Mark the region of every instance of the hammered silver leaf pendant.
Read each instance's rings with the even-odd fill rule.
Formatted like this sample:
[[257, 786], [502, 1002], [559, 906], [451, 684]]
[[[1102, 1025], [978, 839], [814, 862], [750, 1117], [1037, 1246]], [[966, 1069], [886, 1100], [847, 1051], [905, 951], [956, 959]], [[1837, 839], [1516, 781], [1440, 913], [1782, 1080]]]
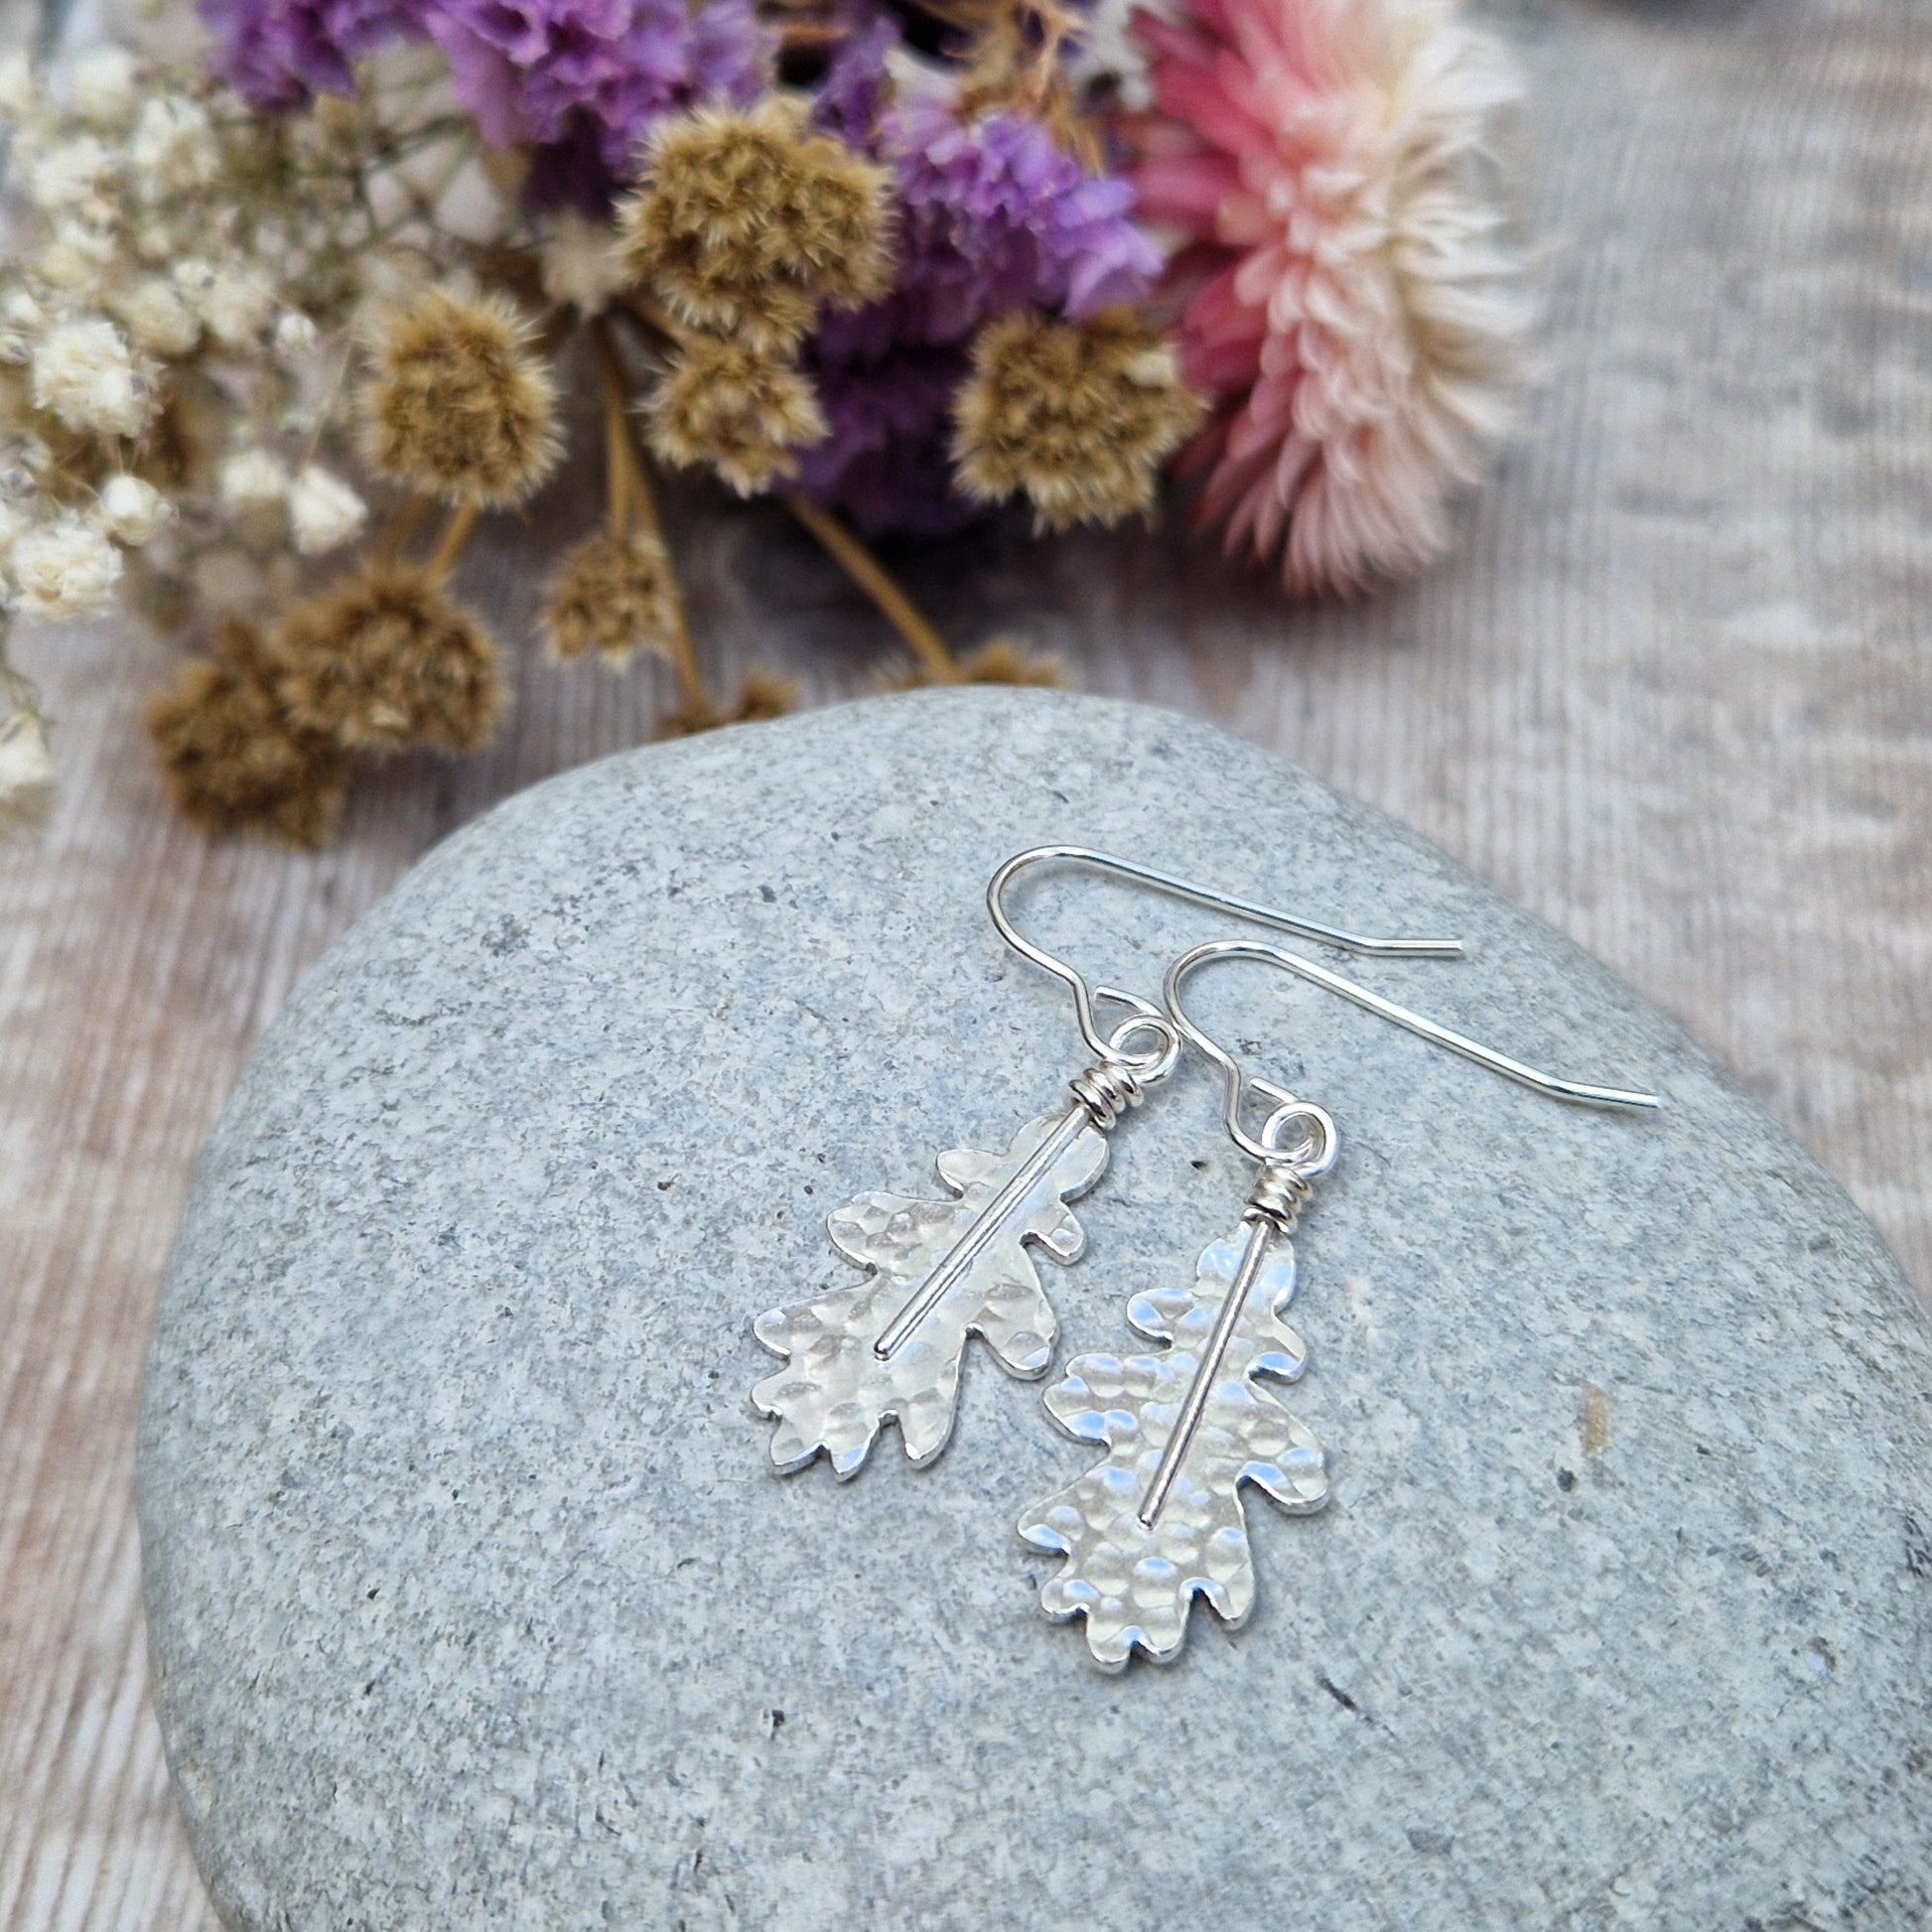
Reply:
[[[1312, 1434], [1255, 1381], [1259, 1376], [1294, 1382], [1306, 1368], [1306, 1346], [1280, 1317], [1295, 1292], [1295, 1258], [1287, 1240], [1250, 1227], [1203, 1251], [1193, 1287], [1138, 1296], [1126, 1311], [1133, 1327], [1164, 1346], [1147, 1354], [1080, 1354], [1044, 1398], [1058, 1426], [1078, 1440], [1105, 1445], [1107, 1458], [1031, 1511], [1019, 1526], [1023, 1540], [1066, 1560], [1040, 1590], [1041, 1607], [1055, 1620], [1083, 1616], [1091, 1656], [1105, 1670], [1121, 1670], [1139, 1648], [1158, 1662], [1174, 1659], [1183, 1645], [1191, 1600], [1200, 1594], [1229, 1625], [1240, 1625], [1254, 1605], [1255, 1582], [1241, 1487], [1251, 1483], [1291, 1514], [1318, 1511], [1328, 1494], [1323, 1452]], [[1223, 1319], [1224, 1305], [1239, 1288], [1241, 1307]]]
[[935, 1202], [883, 1193], [866, 1194], [828, 1217], [828, 1232], [843, 1256], [873, 1271], [865, 1282], [759, 1315], [753, 1332], [787, 1364], [757, 1384], [752, 1398], [759, 1413], [775, 1419], [769, 1457], [779, 1473], [801, 1469], [823, 1451], [842, 1480], [858, 1472], [885, 1423], [896, 1421], [905, 1455], [918, 1467], [940, 1454], [952, 1431], [963, 1355], [969, 1335], [979, 1335], [1005, 1370], [1024, 1379], [1041, 1376], [1050, 1363], [1058, 1325], [1029, 1249], [1035, 1247], [1063, 1264], [1079, 1258], [1085, 1234], [1065, 1202], [1091, 1187], [1106, 1168], [1109, 1143], [1077, 1107], [1028, 1122], [1003, 1156], [959, 1148], [937, 1158], [938, 1176], [959, 1198]]

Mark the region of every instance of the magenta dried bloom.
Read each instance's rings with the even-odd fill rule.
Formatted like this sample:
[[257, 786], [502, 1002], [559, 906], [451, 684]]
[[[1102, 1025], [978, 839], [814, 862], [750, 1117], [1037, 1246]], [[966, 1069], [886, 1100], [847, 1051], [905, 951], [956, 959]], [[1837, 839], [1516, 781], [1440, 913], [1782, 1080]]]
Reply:
[[389, 40], [422, 32], [423, 0], [201, 0], [200, 15], [216, 39], [215, 72], [256, 108], [286, 112], [304, 106], [320, 91], [350, 92], [352, 60]]

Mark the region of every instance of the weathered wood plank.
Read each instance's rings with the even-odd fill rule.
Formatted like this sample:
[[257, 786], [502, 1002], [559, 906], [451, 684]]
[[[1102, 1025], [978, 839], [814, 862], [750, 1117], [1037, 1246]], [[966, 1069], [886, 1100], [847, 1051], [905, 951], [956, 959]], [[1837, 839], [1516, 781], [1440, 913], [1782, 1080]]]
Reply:
[[[1087, 685], [1215, 715], [1419, 826], [1668, 1005], [1849, 1182], [1922, 1286], [1932, 1287], [1932, 664], [1920, 612], [1932, 598], [1924, 483], [1932, 441], [1932, 34], [1911, 13], [1873, 6], [1542, 11], [1511, 16], [1534, 69], [1539, 228], [1551, 241], [1546, 370], [1522, 441], [1449, 565], [1406, 593], [1349, 609], [1291, 610], [1181, 541], [1136, 534], [1035, 549], [1009, 531], [907, 561], [908, 576], [962, 637], [1008, 627], [1063, 651]], [[653, 679], [530, 668], [516, 725], [495, 753], [465, 766], [397, 765], [359, 794], [342, 847], [316, 859], [205, 844], [170, 820], [136, 738], [138, 692], [164, 661], [156, 646], [119, 629], [34, 639], [28, 654], [56, 702], [70, 790], [45, 848], [0, 862], [0, 1923], [30, 1932], [190, 1932], [213, 1924], [180, 1842], [144, 1698], [128, 1446], [145, 1321], [195, 1149], [257, 1031], [303, 966], [433, 838], [513, 787], [644, 733]], [[687, 530], [701, 629], [721, 663], [775, 657], [822, 699], [865, 688], [883, 633], [779, 515], [703, 515]], [[492, 601], [516, 635], [534, 602], [527, 575], [494, 551]], [[544, 513], [553, 530], [585, 512], [573, 484]]]

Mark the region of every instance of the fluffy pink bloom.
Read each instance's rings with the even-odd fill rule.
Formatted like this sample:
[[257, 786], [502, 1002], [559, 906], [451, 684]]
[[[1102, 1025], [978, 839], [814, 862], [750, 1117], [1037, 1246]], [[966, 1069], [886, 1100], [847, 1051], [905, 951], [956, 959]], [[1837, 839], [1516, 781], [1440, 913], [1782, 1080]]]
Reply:
[[1291, 591], [1347, 590], [1422, 566], [1447, 546], [1449, 495], [1474, 478], [1508, 421], [1529, 318], [1520, 261], [1489, 194], [1491, 123], [1518, 90], [1510, 65], [1489, 38], [1457, 20], [1450, 0], [1181, 0], [1187, 10], [1171, 21], [1140, 14], [1157, 108], [1139, 127], [1141, 213], [1188, 238], [1170, 275], [1185, 302], [1178, 335], [1187, 378], [1219, 406], [1183, 464], [1207, 472], [1200, 512], [1265, 561], [1278, 556]]

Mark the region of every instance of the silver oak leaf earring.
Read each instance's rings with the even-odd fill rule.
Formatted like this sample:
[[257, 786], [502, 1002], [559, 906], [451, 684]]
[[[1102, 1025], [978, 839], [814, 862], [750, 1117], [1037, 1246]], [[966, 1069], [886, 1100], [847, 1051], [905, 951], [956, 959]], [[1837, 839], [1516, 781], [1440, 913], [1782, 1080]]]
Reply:
[[[1036, 1248], [1064, 1265], [1079, 1259], [1086, 1235], [1066, 1203], [1094, 1185], [1106, 1167], [1112, 1128], [1173, 1068], [1180, 1035], [1164, 1009], [1128, 992], [1090, 985], [1076, 969], [1023, 937], [1008, 914], [1006, 891], [1023, 870], [1052, 862], [1089, 867], [1168, 896], [1359, 954], [1444, 957], [1461, 950], [1454, 940], [1370, 938], [1308, 921], [1086, 847], [1035, 847], [1006, 860], [989, 881], [986, 906], [1006, 944], [1061, 980], [1072, 992], [1077, 1025], [1095, 1061], [1069, 1082], [1072, 1099], [1059, 1111], [1026, 1122], [1003, 1155], [956, 1148], [938, 1156], [937, 1173], [955, 1198], [922, 1201], [886, 1193], [865, 1194], [828, 1217], [828, 1233], [839, 1254], [871, 1272], [864, 1282], [759, 1315], [753, 1333], [786, 1365], [759, 1381], [751, 1394], [758, 1412], [776, 1421], [768, 1451], [777, 1473], [795, 1472], [824, 1451], [840, 1479], [858, 1472], [886, 1421], [897, 1421], [904, 1453], [916, 1467], [933, 1461], [951, 1437], [965, 1341], [977, 1333], [1007, 1372], [1029, 1380], [1046, 1373], [1058, 1326], [1031, 1254]], [[1103, 1035], [1095, 1010], [1097, 1002], [1127, 1009], [1125, 1018]]]
[[[1175, 1031], [1223, 1072], [1225, 1130], [1260, 1169], [1235, 1232], [1201, 1252], [1193, 1285], [1135, 1297], [1127, 1320], [1158, 1346], [1146, 1353], [1078, 1355], [1043, 1402], [1067, 1435], [1105, 1448], [1104, 1460], [1030, 1511], [1018, 1528], [1025, 1542], [1065, 1559], [1040, 1590], [1041, 1607], [1056, 1621], [1081, 1615], [1092, 1659], [1109, 1672], [1124, 1669], [1137, 1649], [1163, 1663], [1180, 1654], [1192, 1599], [1199, 1594], [1229, 1626], [1239, 1626], [1252, 1610], [1256, 1588], [1241, 1487], [1250, 1482], [1291, 1515], [1317, 1512], [1329, 1495], [1324, 1454], [1311, 1431], [1260, 1385], [1259, 1378], [1293, 1383], [1307, 1367], [1307, 1348], [1282, 1317], [1295, 1292], [1297, 1270], [1289, 1237], [1315, 1182], [1334, 1166], [1340, 1139], [1329, 1113], [1243, 1069], [1188, 1018], [1180, 999], [1189, 976], [1212, 960], [1255, 959], [1285, 969], [1452, 1051], [1556, 1099], [1613, 1109], [1656, 1109], [1657, 1096], [1559, 1079], [1478, 1043], [1277, 946], [1225, 939], [1194, 948], [1172, 965], [1163, 991]], [[1242, 1125], [1244, 1097], [1251, 1092], [1274, 1105], [1257, 1136]]]

